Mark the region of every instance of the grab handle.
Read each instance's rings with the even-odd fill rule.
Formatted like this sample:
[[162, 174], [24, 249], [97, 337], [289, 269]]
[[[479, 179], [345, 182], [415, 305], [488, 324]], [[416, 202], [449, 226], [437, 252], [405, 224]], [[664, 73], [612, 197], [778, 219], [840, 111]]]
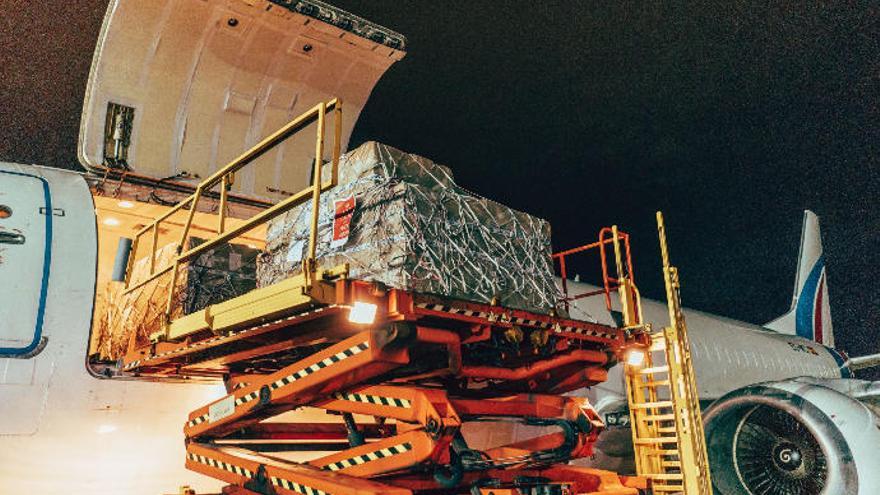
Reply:
[[0, 231], [0, 244], [24, 244], [26, 239], [24, 235], [19, 233], [9, 232], [4, 232]]

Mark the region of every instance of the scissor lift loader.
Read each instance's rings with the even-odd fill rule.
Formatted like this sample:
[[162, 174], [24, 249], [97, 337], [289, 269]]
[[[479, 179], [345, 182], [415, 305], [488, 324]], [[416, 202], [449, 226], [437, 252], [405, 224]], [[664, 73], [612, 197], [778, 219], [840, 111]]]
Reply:
[[[185, 246], [191, 219], [200, 199], [210, 194], [221, 199], [217, 237], [180, 254], [166, 267], [152, 266], [150, 278], [135, 283], [126, 278], [127, 292], [170, 272], [173, 281], [182, 263], [304, 202], [312, 201], [312, 235], [302, 274], [171, 321], [170, 317], [149, 346], [131, 345], [122, 365], [126, 373], [160, 377], [217, 378], [226, 381], [228, 395], [191, 412], [184, 426], [187, 468], [228, 483], [225, 493], [327, 495], [408, 495], [416, 493], [443, 493], [556, 495], [579, 494], [634, 495], [646, 487], [646, 479], [569, 465], [568, 461], [587, 456], [604, 424], [586, 400], [562, 394], [605, 381], [608, 369], [631, 347], [648, 348], [651, 339], [638, 325], [626, 328], [410, 292], [349, 278], [347, 266], [320, 268], [314, 258], [319, 194], [335, 184], [339, 156], [340, 102], [332, 99], [313, 108], [201, 183], [191, 196], [144, 228], [135, 237], [133, 251], [143, 239], [152, 239], [148, 256], [155, 261], [156, 233], [173, 212], [190, 209], [180, 245]], [[234, 173], [312, 121], [318, 123], [313, 184], [234, 229], [225, 229], [226, 194]], [[551, 428], [555, 431], [516, 443], [475, 450], [460, 431], [468, 423], [509, 422]], [[324, 149], [325, 116], [333, 112], [336, 121], [331, 182], [321, 183]], [[322, 409], [340, 419], [332, 423], [281, 421], [275, 417], [304, 406]], [[283, 451], [327, 451], [329, 442], [335, 450], [304, 462], [291, 462]], [[613, 238], [600, 239], [600, 245], [613, 244], [620, 254], [617, 233]], [[174, 294], [169, 294], [168, 307], [170, 316]]]

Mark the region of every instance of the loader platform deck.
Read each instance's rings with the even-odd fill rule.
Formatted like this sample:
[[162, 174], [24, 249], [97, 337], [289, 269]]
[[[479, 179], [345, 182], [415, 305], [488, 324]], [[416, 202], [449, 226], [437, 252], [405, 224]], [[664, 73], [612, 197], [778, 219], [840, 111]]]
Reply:
[[[383, 288], [378, 285], [344, 278], [343, 267], [319, 273], [321, 279], [308, 290], [302, 277], [296, 277], [207, 308], [172, 322], [165, 334], [156, 335], [154, 344], [128, 352], [122, 370], [143, 375], [170, 376], [212, 376], [220, 378], [249, 371], [266, 373], [280, 368], [305, 354], [332, 345], [368, 328], [382, 328], [400, 341], [425, 342], [450, 355], [443, 359], [421, 359], [414, 365], [434, 377], [533, 380], [523, 391], [542, 389], [538, 382], [557, 382], [560, 375], [570, 376], [575, 369], [582, 372], [579, 379], [569, 379], [570, 384], [556, 384], [556, 389], [604, 381], [606, 368], [612, 364], [623, 347], [635, 341], [630, 332], [611, 326], [501, 307]], [[370, 325], [349, 322], [349, 315], [354, 304], [371, 304], [376, 313]], [[412, 345], [409, 352], [418, 354], [418, 348]], [[431, 348], [429, 354], [436, 358], [437, 352]]]

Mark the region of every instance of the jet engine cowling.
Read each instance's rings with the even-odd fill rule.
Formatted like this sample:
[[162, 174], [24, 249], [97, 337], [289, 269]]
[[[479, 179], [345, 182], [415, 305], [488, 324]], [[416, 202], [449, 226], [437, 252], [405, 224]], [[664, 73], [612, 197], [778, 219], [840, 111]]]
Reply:
[[863, 495], [880, 493], [880, 422], [872, 410], [860, 401], [820, 380], [800, 378], [784, 381], [763, 383], [741, 388], [722, 397], [704, 412], [705, 430], [713, 483], [716, 495]]

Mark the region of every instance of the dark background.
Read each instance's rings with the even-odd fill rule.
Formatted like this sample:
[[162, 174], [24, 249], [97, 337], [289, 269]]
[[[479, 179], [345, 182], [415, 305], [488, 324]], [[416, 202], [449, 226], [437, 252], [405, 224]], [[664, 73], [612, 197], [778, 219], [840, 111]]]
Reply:
[[[749, 2], [722, 0], [699, 3], [528, 1], [419, 1], [333, 0], [336, 5], [406, 34], [409, 54], [381, 79], [355, 130], [351, 145], [373, 138], [451, 166], [461, 186], [551, 221], [557, 250], [593, 240], [599, 227], [617, 222], [633, 234], [637, 281], [647, 297], [663, 298], [653, 213], [660, 208], [666, 213], [671, 254], [681, 273], [686, 306], [760, 324], [786, 311], [790, 303], [803, 210], [808, 207], [821, 216], [834, 323], [839, 347], [853, 355], [880, 351], [880, 272], [880, 167], [877, 160], [880, 143], [880, 11], [871, 1], [808, 7], [798, 2]], [[0, 159], [76, 168], [75, 151], [82, 97], [106, 0], [69, 0], [51, 5], [25, 0], [0, 0]]]

